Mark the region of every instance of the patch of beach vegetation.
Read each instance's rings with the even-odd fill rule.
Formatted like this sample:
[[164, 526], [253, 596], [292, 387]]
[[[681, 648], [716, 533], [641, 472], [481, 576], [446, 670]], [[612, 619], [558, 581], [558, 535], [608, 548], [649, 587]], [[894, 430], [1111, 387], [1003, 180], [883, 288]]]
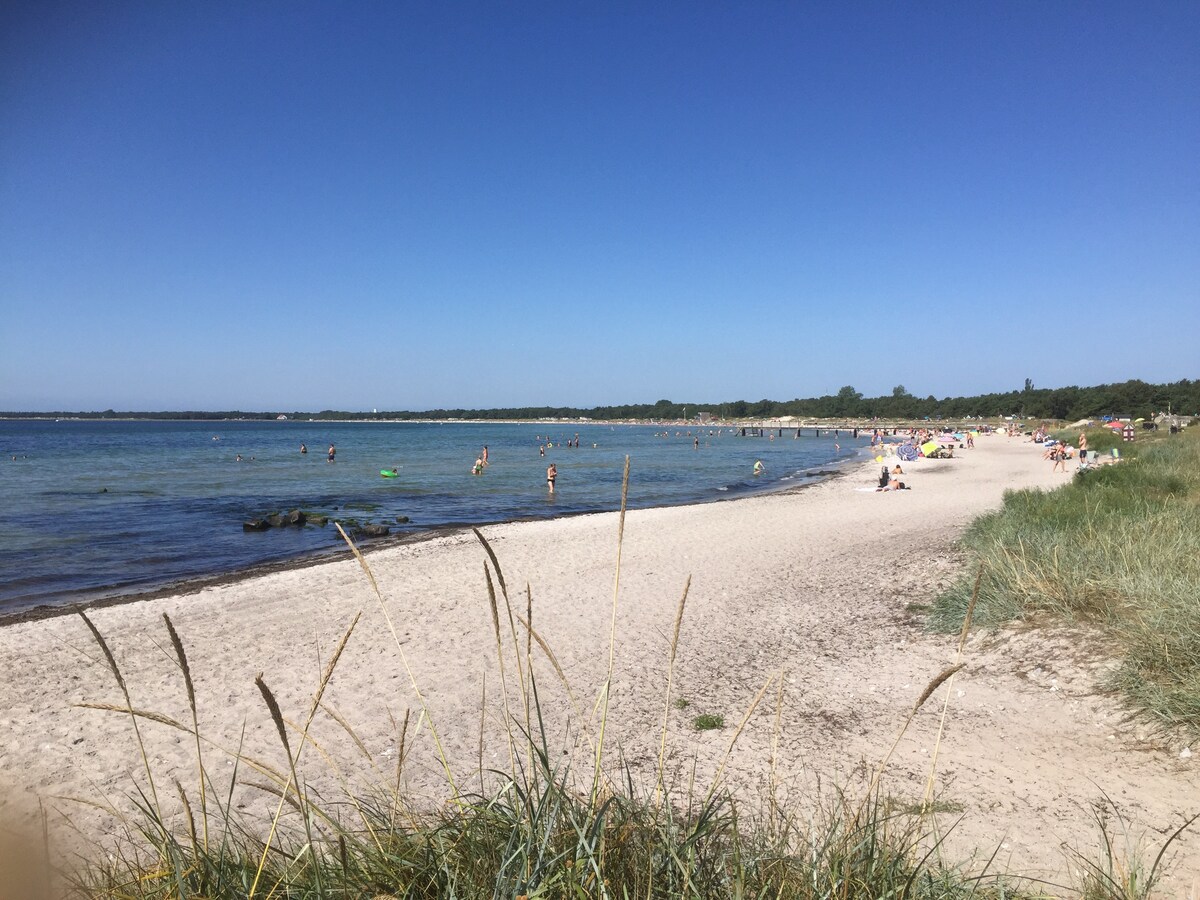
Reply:
[[1111, 683], [1131, 705], [1165, 727], [1178, 728], [1193, 736], [1200, 732], [1200, 427], [1175, 435], [1139, 433], [1134, 443], [1123, 443], [1106, 429], [1088, 431], [1089, 447], [1103, 451], [1109, 445], [1121, 447], [1122, 462], [1079, 471], [1070, 482], [1053, 491], [1023, 490], [1006, 493], [1002, 509], [974, 522], [963, 541], [974, 561], [969, 573], [936, 602], [929, 621], [936, 630], [956, 630], [962, 622], [976, 571], [982, 571], [974, 622], [993, 626], [1039, 613], [1100, 626], [1118, 645], [1123, 660]]

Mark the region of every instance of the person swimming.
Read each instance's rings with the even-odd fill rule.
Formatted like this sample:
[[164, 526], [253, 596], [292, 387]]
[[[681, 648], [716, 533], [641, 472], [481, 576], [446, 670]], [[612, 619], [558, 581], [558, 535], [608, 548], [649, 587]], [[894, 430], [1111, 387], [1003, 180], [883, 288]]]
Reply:
[[761, 460], [757, 460], [754, 464], [753, 470], [753, 474], [757, 476], [765, 472], [765, 467]]

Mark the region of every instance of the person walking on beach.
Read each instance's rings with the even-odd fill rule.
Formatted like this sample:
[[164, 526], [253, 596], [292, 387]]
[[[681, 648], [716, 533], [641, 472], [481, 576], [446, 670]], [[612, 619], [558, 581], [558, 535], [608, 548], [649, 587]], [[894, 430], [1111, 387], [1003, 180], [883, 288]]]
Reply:
[[546, 473], [547, 482], [549, 493], [552, 494], [555, 492], [555, 485], [557, 474], [556, 464], [552, 463], [548, 467]]
[[1051, 458], [1054, 464], [1051, 472], [1058, 471], [1061, 466], [1062, 473], [1066, 474], [1066, 461], [1067, 455], [1065, 446], [1062, 442], [1058, 442], [1052, 449], [1051, 454]]
[[336, 451], [334, 444], [331, 443], [328, 449], [327, 460], [331, 463], [335, 461]]

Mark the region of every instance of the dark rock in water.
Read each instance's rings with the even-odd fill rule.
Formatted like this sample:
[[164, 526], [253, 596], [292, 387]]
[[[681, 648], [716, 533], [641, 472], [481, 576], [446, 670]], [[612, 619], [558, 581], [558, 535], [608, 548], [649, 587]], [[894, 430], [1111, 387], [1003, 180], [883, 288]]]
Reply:
[[243, 522], [243, 530], [247, 532], [260, 531], [266, 531], [270, 526], [269, 522], [260, 518], [255, 518]]
[[280, 514], [274, 514], [267, 517], [267, 520], [271, 527], [284, 527], [287, 523], [286, 517]]
[[288, 513], [288, 524], [294, 526], [302, 526], [306, 523], [307, 517], [301, 510], [296, 509]]
[[309, 515], [306, 520], [308, 525], [309, 524], [322, 527], [327, 524], [327, 517], [322, 515]]
[[360, 531], [361, 535], [365, 537], [381, 537], [390, 534], [390, 527], [386, 525], [371, 524], [363, 525]]
[[405, 516], [397, 516], [395, 519], [396, 523], [401, 524], [406, 524], [410, 522], [409, 517]]

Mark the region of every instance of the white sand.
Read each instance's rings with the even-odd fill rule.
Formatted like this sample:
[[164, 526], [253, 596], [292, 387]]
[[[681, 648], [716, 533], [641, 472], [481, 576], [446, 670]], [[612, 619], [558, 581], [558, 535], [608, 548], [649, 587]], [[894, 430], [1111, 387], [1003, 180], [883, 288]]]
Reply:
[[[879, 494], [856, 489], [874, 484], [876, 463], [800, 492], [703, 505], [631, 512], [626, 520], [608, 743], [649, 786], [655, 781], [670, 633], [685, 579], [693, 577], [679, 645], [674, 695], [690, 705], [670, 712], [667, 777], [684, 784], [694, 764], [701, 784], [711, 777], [742, 715], [766, 679], [785, 673], [776, 774], [785, 791], [808, 798], [818, 775], [859, 791], [928, 681], [955, 658], [957, 636], [925, 635], [906, 607], [927, 601], [961, 571], [955, 542], [972, 518], [999, 505], [1004, 488], [1061, 483], [1030, 444], [991, 436], [957, 460], [904, 463], [913, 491]], [[973, 635], [954, 683], [936, 769], [939, 795], [963, 811], [950, 843], [958, 858], [1000, 847], [997, 867], [1066, 883], [1065, 845], [1091, 853], [1099, 846], [1089, 805], [1109, 796], [1137, 834], [1156, 845], [1200, 805], [1200, 755], [1180, 758], [1181, 746], [1154, 739], [1144, 725], [1125, 723], [1115, 701], [1096, 692], [1107, 665], [1094, 635], [1057, 628]], [[357, 562], [343, 561], [271, 574], [182, 596], [96, 610], [92, 616], [113, 647], [137, 706], [188, 720], [185, 694], [160, 615], [170, 613], [189, 651], [206, 736], [232, 748], [246, 722], [246, 751], [280, 765], [282, 754], [253, 679], [261, 671], [290, 720], [301, 720], [327, 657], [356, 611], [364, 612], [325, 698], [350, 723], [384, 772], [395, 764], [396, 721], [420, 707], [373, 593]], [[0, 628], [0, 811], [13, 815], [38, 795], [90, 832], [112, 828], [112, 818], [56, 797], [106, 798], [122, 810], [142, 773], [127, 717], [74, 707], [79, 702], [121, 702], [119, 691], [80, 618], [67, 616]], [[481, 692], [486, 678], [483, 767], [507, 769], [507, 745], [499, 725], [500, 681], [483, 572], [485, 552], [469, 532], [368, 555], [461, 787], [478, 788]], [[526, 583], [532, 587], [535, 626], [553, 648], [585, 716], [590, 717], [606, 667], [618, 517], [602, 515], [485, 528], [522, 611]], [[884, 787], [916, 802], [924, 793], [945, 687], [923, 707], [894, 755]], [[752, 803], [769, 772], [777, 699], [773, 686], [743, 731], [725, 774], [730, 787]], [[534, 650], [553, 742], [584, 772], [587, 754], [574, 742], [580, 725], [543, 655]], [[196, 785], [189, 737], [148, 722], [143, 729], [162, 794], [171, 778]], [[445, 800], [445, 782], [425, 726], [409, 743], [405, 784], [420, 803]], [[312, 733], [355, 783], [377, 777], [338, 725], [322, 713]], [[1200, 835], [1192, 832], [1179, 845], [1170, 885], [1188, 886], [1200, 875]], [[337, 794], [328, 765], [308, 749], [305, 770], [314, 788]], [[699, 712], [724, 715], [725, 729], [697, 733], [690, 722]], [[248, 790], [239, 802], [252, 818], [274, 806]], [[219, 782], [232, 766], [213, 750], [208, 760]]]

